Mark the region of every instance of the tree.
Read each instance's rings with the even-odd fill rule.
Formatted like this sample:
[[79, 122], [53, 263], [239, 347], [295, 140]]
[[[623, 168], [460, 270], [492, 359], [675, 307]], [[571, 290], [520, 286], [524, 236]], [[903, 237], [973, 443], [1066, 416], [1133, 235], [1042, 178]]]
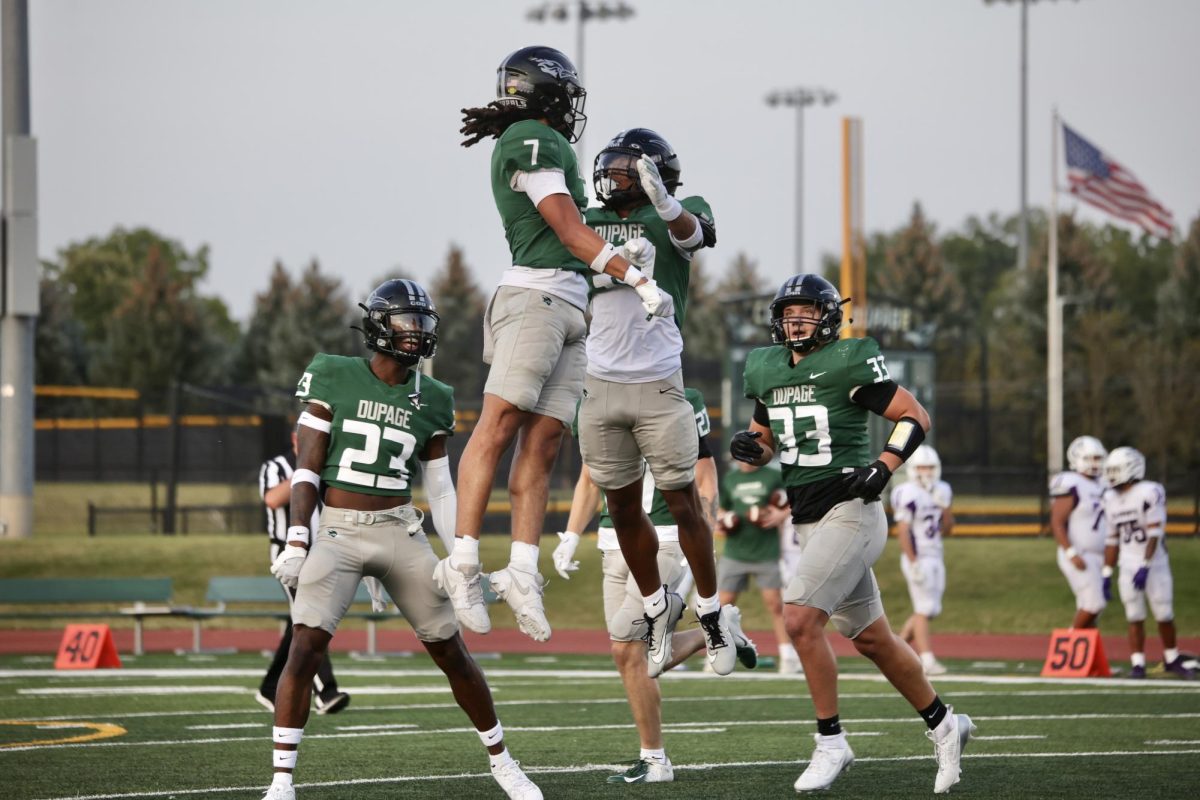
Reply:
[[319, 263], [314, 259], [295, 282], [281, 263], [275, 262], [267, 289], [256, 296], [254, 309], [243, 344], [239, 371], [242, 377], [261, 388], [290, 392], [306, 366], [317, 352], [345, 355], [363, 353], [361, 338], [349, 328], [357, 319], [340, 279], [321, 272]]
[[443, 267], [433, 278], [430, 291], [440, 316], [437, 353], [432, 364], [434, 376], [454, 387], [456, 400], [460, 404], [474, 404], [481, 401], [486, 368], [481, 359], [483, 344], [483, 316], [487, 298], [474, 280], [469, 267], [464, 262], [462, 250], [452, 244]]

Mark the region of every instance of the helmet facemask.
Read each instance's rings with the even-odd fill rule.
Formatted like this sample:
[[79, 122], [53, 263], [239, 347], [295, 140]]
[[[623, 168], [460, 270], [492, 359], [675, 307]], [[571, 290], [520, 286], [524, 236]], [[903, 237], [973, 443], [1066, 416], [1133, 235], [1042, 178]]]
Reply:
[[368, 348], [388, 356], [405, 366], [416, 366], [422, 359], [434, 357], [436, 351], [439, 316], [435, 311], [424, 309], [372, 309], [362, 306], [366, 313], [363, 319], [365, 340]]
[[1099, 478], [1103, 474], [1105, 460], [1108, 454], [1100, 441], [1092, 436], [1080, 436], [1071, 442], [1067, 451], [1068, 466], [1074, 471], [1092, 478]]
[[614, 211], [629, 210], [650, 201], [641, 186], [636, 164], [640, 156], [639, 152], [626, 148], [606, 148], [596, 157], [593, 175], [593, 182], [597, 198], [608, 208]]
[[[771, 325], [772, 342], [783, 345], [794, 352], [805, 354], [837, 338], [842, 316], [841, 303], [830, 300], [797, 297], [782, 299], [773, 303]], [[787, 310], [800, 306], [804, 313], [786, 314]], [[810, 329], [806, 335], [801, 335], [804, 328]]]

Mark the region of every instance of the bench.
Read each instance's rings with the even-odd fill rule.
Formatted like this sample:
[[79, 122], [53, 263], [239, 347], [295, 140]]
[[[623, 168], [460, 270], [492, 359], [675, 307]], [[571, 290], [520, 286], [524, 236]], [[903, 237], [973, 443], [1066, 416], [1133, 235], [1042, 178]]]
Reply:
[[168, 578], [11, 578], [0, 580], [0, 606], [129, 603], [134, 605], [111, 610], [0, 611], [0, 619], [103, 618], [119, 614], [134, 619], [134, 654], [143, 655], [143, 617], [174, 613], [169, 604], [172, 593], [172, 581]]
[[[193, 620], [193, 653], [201, 653], [201, 629], [204, 620], [222, 617], [273, 619], [285, 624], [290, 620], [285, 589], [275, 578], [266, 576], [223, 576], [210, 578], [205, 600], [211, 607], [175, 609]], [[398, 609], [392, 603], [392, 611], [379, 613], [368, 610], [347, 612], [345, 619], [366, 619], [368, 628], [368, 653], [374, 655], [376, 651], [376, 626], [378, 622], [399, 617]], [[354, 605], [364, 604], [369, 605], [371, 601], [365, 586], [360, 581], [353, 601]], [[257, 606], [274, 606], [274, 608], [230, 609], [228, 604], [253, 604]]]

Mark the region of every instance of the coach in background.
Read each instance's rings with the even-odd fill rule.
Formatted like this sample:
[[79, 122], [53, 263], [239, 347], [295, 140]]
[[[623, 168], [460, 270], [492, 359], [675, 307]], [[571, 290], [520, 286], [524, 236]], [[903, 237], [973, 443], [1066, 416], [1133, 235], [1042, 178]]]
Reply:
[[[267, 529], [270, 540], [270, 563], [274, 562], [286, 545], [292, 477], [295, 467], [297, 437], [294, 429], [291, 435], [291, 449], [269, 459], [262, 464], [259, 474], [259, 491], [266, 507]], [[350, 701], [350, 695], [338, 690], [330, 659], [326, 656], [319, 667], [314, 682], [314, 696], [317, 713], [322, 715], [336, 713], [347, 707]], [[274, 702], [278, 680], [286, 663], [292, 640], [292, 625], [288, 624], [268, 669], [254, 698], [269, 711], [274, 712]], [[321, 504], [319, 500], [310, 528], [316, 531]], [[284, 586], [290, 605], [295, 596], [295, 589]]]

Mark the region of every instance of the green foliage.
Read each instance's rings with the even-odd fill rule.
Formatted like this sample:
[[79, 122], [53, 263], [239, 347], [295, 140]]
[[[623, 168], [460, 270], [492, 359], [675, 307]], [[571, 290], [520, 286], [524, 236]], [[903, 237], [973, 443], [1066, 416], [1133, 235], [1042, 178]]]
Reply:
[[434, 376], [454, 387], [456, 402], [477, 403], [481, 397], [486, 368], [481, 359], [483, 316], [487, 298], [473, 278], [460, 248], [452, 245], [443, 268], [436, 274], [428, 288], [440, 315], [437, 353], [432, 364]]

